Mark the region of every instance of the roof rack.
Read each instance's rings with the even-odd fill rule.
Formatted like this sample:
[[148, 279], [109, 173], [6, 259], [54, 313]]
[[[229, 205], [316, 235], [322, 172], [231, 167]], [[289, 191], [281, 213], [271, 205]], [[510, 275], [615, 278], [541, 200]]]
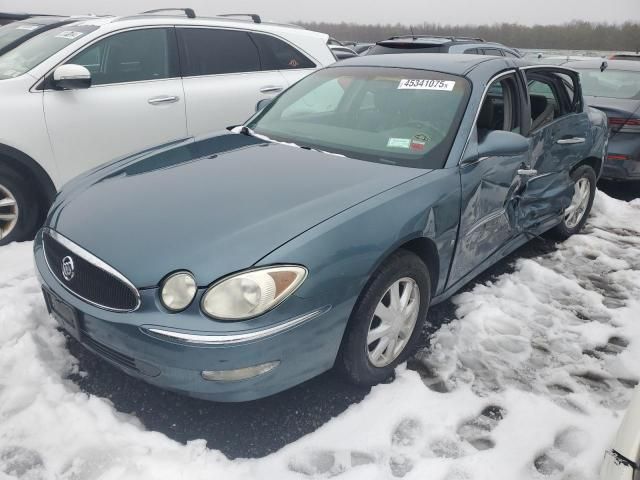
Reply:
[[248, 14], [239, 13], [235, 14], [220, 14], [215, 16], [222, 17], [249, 17], [251, 18], [253, 22], [257, 24], [262, 23], [261, 17], [257, 14]]
[[415, 39], [420, 38], [437, 38], [448, 39], [452, 41], [459, 40], [471, 41], [486, 42], [483, 38], [476, 37], [456, 36], [445, 36], [425, 34], [409, 34], [405, 35], [392, 36], [388, 40], [403, 39], [407, 39], [411, 38]]
[[152, 14], [164, 12], [177, 11], [183, 11], [186, 16], [187, 17], [192, 19], [197, 17], [196, 16], [195, 11], [191, 8], [165, 8], [161, 9], [157, 9], [140, 12], [143, 14]]

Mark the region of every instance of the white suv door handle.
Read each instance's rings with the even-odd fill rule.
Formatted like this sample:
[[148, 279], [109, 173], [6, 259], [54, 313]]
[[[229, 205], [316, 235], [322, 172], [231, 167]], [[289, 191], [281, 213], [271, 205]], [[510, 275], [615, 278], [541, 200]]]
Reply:
[[285, 88], [282, 86], [277, 86], [273, 85], [271, 86], [265, 86], [260, 89], [261, 94], [262, 93], [276, 93], [280, 92]]
[[173, 103], [178, 101], [180, 97], [176, 96], [160, 96], [156, 97], [153, 97], [149, 99], [148, 98], [148, 103], [152, 105], [156, 105], [168, 103]]
[[564, 138], [557, 140], [557, 144], [574, 144], [585, 143], [585, 138], [579, 137], [574, 137], [570, 138]]

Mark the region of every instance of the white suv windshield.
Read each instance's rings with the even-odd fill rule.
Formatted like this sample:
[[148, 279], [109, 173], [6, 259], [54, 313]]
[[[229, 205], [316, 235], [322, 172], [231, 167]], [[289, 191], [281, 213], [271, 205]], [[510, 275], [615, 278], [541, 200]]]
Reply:
[[65, 25], [60, 27], [41, 33], [0, 57], [0, 79], [14, 78], [27, 72], [49, 57], [68, 45], [78, 40], [99, 27], [88, 25]]

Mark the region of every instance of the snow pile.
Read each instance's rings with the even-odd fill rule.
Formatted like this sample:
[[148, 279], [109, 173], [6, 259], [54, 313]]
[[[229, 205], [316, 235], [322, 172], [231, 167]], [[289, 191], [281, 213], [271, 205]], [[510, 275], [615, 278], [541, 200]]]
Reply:
[[517, 261], [514, 271], [456, 297], [457, 318], [436, 332], [430, 348], [417, 354], [415, 371], [401, 367], [393, 384], [376, 386], [366, 398], [313, 433], [263, 459], [230, 461], [198, 440], [182, 445], [157, 432], [145, 431], [135, 417], [118, 413], [107, 400], [82, 393], [67, 376], [77, 371], [77, 364], [65, 348], [65, 339], [47, 315], [32, 267], [31, 244], [0, 247], [0, 479], [177, 479], [278, 479], [311, 478], [372, 479], [383, 478], [428, 479], [503, 479], [550, 478], [583, 480], [595, 477], [600, 460], [620, 420], [632, 388], [639, 380], [640, 338], [640, 200], [627, 204], [599, 194], [585, 235], [576, 236], [540, 258]]

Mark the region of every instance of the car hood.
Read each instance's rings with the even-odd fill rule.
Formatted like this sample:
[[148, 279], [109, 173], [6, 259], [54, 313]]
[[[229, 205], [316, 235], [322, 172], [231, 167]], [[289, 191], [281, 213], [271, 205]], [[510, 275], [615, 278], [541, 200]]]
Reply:
[[121, 160], [75, 181], [61, 192], [49, 215], [47, 225], [117, 269], [139, 288], [153, 287], [170, 272], [185, 269], [194, 273], [199, 286], [204, 286], [225, 275], [249, 267], [289, 240], [334, 215], [386, 190], [423, 174], [424, 170], [374, 163], [260, 140], [240, 134], [224, 134], [150, 153], [131, 162]]

